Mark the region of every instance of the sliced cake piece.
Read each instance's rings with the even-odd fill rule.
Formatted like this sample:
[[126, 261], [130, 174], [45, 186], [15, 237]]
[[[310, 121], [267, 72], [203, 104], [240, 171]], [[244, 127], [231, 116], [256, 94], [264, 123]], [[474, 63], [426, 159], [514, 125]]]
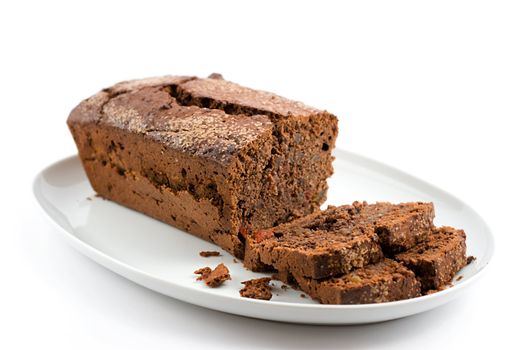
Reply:
[[396, 205], [388, 203], [367, 204], [355, 202], [351, 205], [335, 207], [331, 206], [327, 210], [309, 215], [298, 220], [266, 230], [258, 231], [248, 235], [246, 239], [245, 266], [255, 271], [274, 270], [285, 270], [301, 276], [318, 279], [346, 273], [353, 269], [378, 261], [382, 256], [380, 241], [388, 252], [405, 247], [409, 248], [426, 237], [431, 228], [434, 215], [432, 203], [405, 203]]
[[466, 249], [466, 236], [463, 230], [455, 229], [451, 227], [442, 227], [434, 229], [426, 241], [419, 244], [407, 251], [396, 255], [395, 259], [414, 271], [421, 283], [423, 291], [434, 289], [439, 289], [450, 283], [454, 275], [467, 264]]
[[275, 277], [286, 283], [297, 286], [308, 294], [313, 298], [318, 300], [324, 304], [360, 304], [377, 303], [393, 301], [417, 297], [421, 295], [420, 288], [420, 284], [413, 272], [396, 261], [387, 258], [375, 264], [372, 264], [352, 271], [347, 274], [341, 276], [318, 280], [296, 275], [292, 273], [284, 271], [280, 271]]
[[361, 204], [354, 202], [357, 212], [356, 220], [373, 225], [376, 233], [379, 235], [380, 241], [384, 251], [388, 254], [403, 251], [412, 247], [425, 239], [433, 226], [434, 212], [434, 207], [432, 203], [420, 202], [414, 202], [395, 204], [384, 202], [369, 205], [365, 202]]
[[320, 230], [302, 227], [289, 227], [284, 230], [278, 229], [259, 231], [248, 240], [245, 258], [245, 265], [254, 270], [271, 269], [290, 271], [297, 275], [315, 278], [320, 278], [345, 273], [356, 267], [361, 267], [369, 263], [378, 261], [382, 256], [381, 248], [378, 242], [378, 238], [371, 226], [347, 226]]

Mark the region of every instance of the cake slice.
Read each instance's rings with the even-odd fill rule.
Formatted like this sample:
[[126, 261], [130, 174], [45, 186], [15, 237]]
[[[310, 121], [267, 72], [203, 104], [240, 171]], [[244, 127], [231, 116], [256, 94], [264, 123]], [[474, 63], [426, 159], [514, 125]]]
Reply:
[[426, 239], [433, 226], [433, 220], [435, 215], [433, 203], [423, 202], [413, 202], [394, 204], [386, 202], [380, 202], [370, 205], [365, 202], [363, 203], [354, 203], [355, 217], [355, 221], [359, 223], [365, 223], [373, 225], [375, 230], [379, 237], [384, 252], [390, 254], [408, 249], [412, 247], [416, 244]]
[[435, 228], [426, 241], [419, 244], [407, 251], [396, 255], [395, 259], [403, 264], [414, 272], [419, 280], [423, 291], [442, 288], [451, 282], [455, 274], [467, 264], [466, 247], [466, 236], [463, 230], [455, 229], [451, 227]]
[[270, 269], [292, 271], [297, 275], [315, 278], [320, 278], [345, 273], [356, 267], [361, 267], [372, 262], [376, 262], [383, 256], [378, 242], [378, 238], [371, 226], [347, 226], [336, 229], [318, 230], [301, 227], [292, 227], [287, 230], [276, 229], [265, 231], [260, 231], [247, 242], [247, 252], [245, 256], [245, 266], [254, 270], [266, 270]]
[[353, 269], [378, 261], [382, 256], [381, 244], [386, 251], [394, 251], [403, 247], [409, 248], [426, 237], [431, 228], [434, 215], [432, 203], [407, 203], [399, 204], [381, 203], [371, 204], [355, 202], [351, 205], [331, 207], [324, 211], [312, 214], [295, 221], [266, 230], [257, 231], [247, 236], [244, 264], [248, 268], [255, 271], [275, 270], [282, 271], [289, 271], [295, 275], [316, 279], [347, 273]]
[[363, 304], [388, 302], [417, 297], [421, 295], [420, 284], [413, 272], [394, 260], [386, 258], [375, 264], [368, 265], [350, 272], [341, 276], [318, 280], [296, 275], [287, 271], [278, 271], [276, 277], [285, 283], [297, 286], [312, 297], [324, 304]]
[[170, 76], [122, 82], [110, 87], [83, 101], [71, 113], [67, 122], [76, 143], [82, 163], [92, 186], [99, 195], [215, 243], [241, 259], [244, 252], [244, 237], [238, 233], [246, 228], [259, 229], [271, 227], [314, 212], [326, 200], [327, 178], [333, 173], [331, 152], [338, 132], [337, 119], [334, 115], [273, 94], [244, 87], [222, 79], [218, 74], [208, 78]]

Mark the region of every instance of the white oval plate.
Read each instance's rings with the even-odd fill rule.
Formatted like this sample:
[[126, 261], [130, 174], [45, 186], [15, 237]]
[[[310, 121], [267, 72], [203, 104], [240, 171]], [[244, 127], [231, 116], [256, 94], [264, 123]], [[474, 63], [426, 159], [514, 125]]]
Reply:
[[[240, 298], [241, 281], [266, 275], [248, 271], [230, 255], [212, 244], [134, 211], [95, 196], [77, 157], [70, 157], [49, 166], [36, 176], [33, 189], [38, 202], [66, 239], [78, 250], [103, 266], [145, 287], [186, 302], [229, 313], [268, 320], [310, 324], [359, 324], [391, 320], [426, 311], [449, 302], [479, 278], [492, 256], [494, 244], [490, 230], [481, 217], [462, 201], [439, 189], [398, 170], [355, 154], [336, 150], [335, 174], [330, 180], [328, 203], [336, 205], [350, 203], [355, 200], [400, 202], [405, 201], [433, 201], [436, 209], [436, 225], [448, 225], [466, 229], [468, 255], [474, 255], [477, 259], [458, 273], [453, 287], [431, 295], [396, 302], [360, 305], [321, 305], [295, 290], [280, 288], [281, 283], [274, 281], [274, 295], [271, 301], [264, 301]], [[195, 280], [194, 270], [204, 266], [214, 266], [220, 262], [225, 263], [231, 271], [232, 279], [219, 288], [212, 289]], [[199, 252], [204, 250], [220, 250], [223, 256], [208, 258], [199, 257]]]

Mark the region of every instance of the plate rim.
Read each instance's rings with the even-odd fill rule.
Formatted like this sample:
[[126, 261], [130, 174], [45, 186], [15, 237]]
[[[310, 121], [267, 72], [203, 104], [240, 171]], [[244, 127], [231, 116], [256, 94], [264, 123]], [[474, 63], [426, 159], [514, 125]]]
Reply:
[[[291, 309], [310, 310], [331, 310], [343, 311], [389, 309], [426, 302], [438, 301], [449, 296], [450, 300], [446, 300], [426, 310], [439, 306], [451, 300], [479, 280], [486, 272], [489, 265], [493, 258], [495, 250], [495, 241], [493, 233], [487, 222], [467, 203], [445, 190], [406, 172], [382, 162], [346, 150], [336, 149], [333, 154], [338, 158], [346, 158], [346, 160], [374, 170], [383, 173], [378, 170], [387, 170], [390, 175], [397, 179], [401, 178], [408, 182], [415, 183], [418, 187], [422, 186], [448, 197], [461, 204], [475, 215], [486, 228], [488, 242], [486, 250], [486, 263], [470, 277], [459, 284], [435, 293], [410, 299], [382, 303], [349, 305], [307, 304], [278, 301], [271, 301], [272, 305]], [[108, 261], [116, 267], [130, 271], [139, 277], [146, 278], [170, 286], [182, 289], [190, 293], [202, 293], [209, 297], [210, 293], [194, 289], [188, 286], [150, 274], [150, 273], [130, 265], [99, 250], [78, 238], [74, 233], [74, 229], [66, 226], [55, 219], [58, 212], [53, 213], [53, 205], [46, 200], [45, 195], [41, 193], [39, 184], [45, 173], [55, 167], [74, 161], [81, 163], [77, 155], [72, 155], [51, 163], [38, 172], [34, 178], [32, 184], [33, 195], [40, 208], [48, 219], [73, 246], [77, 250], [104, 267], [144, 287], [185, 302], [204, 307], [209, 307], [204, 304], [171, 295], [152, 288], [118, 272], [114, 268], [103, 263], [99, 259]], [[261, 305], [268, 305], [268, 301], [253, 299], [223, 294], [214, 296], [239, 303]], [[361, 323], [363, 322], [335, 322], [331, 324], [340, 324]], [[295, 321], [291, 323], [300, 323]], [[312, 324], [312, 322], [303, 322]], [[415, 314], [420, 312], [410, 313]], [[254, 316], [244, 315], [250, 317]]]

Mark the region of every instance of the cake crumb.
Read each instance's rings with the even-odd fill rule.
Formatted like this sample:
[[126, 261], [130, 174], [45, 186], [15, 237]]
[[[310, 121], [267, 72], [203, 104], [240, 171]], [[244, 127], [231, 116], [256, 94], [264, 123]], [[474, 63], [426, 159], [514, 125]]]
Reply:
[[302, 293], [300, 295], [301, 298], [306, 298], [306, 295]]
[[198, 254], [202, 257], [214, 257], [221, 256], [220, 252], [216, 251], [202, 251]]
[[436, 293], [444, 290], [449, 288], [451, 286], [450, 284], [446, 284], [436, 289], [432, 289], [425, 291], [427, 292], [421, 293], [424, 295], [428, 295]]
[[467, 259], [467, 265], [468, 265], [472, 262], [476, 260], [476, 257], [472, 256], [468, 256]]
[[202, 275], [198, 277], [197, 280], [202, 280], [212, 272], [210, 271], [212, 271], [210, 267], [202, 267], [204, 268], [200, 268], [194, 271], [194, 274], [198, 274]]
[[238, 260], [234, 258], [233, 261], [233, 263], [238, 263]]
[[272, 279], [268, 277], [263, 278], [253, 279], [241, 282], [241, 283], [245, 285], [239, 292], [242, 297], [263, 300], [270, 300], [272, 297], [272, 289], [269, 283]]
[[455, 280], [458, 281], [459, 281], [463, 279], [463, 275], [462, 275], [458, 276], [459, 277]]
[[86, 200], [91, 201], [92, 201], [92, 198], [91, 197], [87, 197]]
[[290, 287], [289, 286], [285, 284], [282, 284], [281, 287], [281, 289], [286, 290]]
[[204, 267], [197, 270], [193, 273], [201, 275], [196, 280], [203, 280], [208, 287], [214, 288], [219, 286], [227, 280], [231, 279], [228, 268], [224, 264], [220, 263], [213, 271], [210, 267]]

